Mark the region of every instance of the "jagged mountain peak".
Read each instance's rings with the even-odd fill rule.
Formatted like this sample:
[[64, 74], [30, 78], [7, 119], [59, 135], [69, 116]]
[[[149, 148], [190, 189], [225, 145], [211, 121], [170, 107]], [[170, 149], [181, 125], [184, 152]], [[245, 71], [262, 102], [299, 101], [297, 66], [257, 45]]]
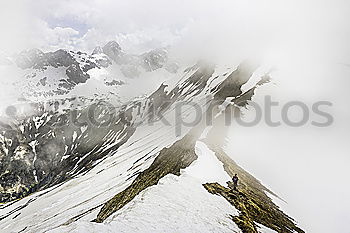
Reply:
[[96, 46], [98, 47], [95, 47], [92, 53], [92, 55], [98, 54], [102, 54], [103, 52], [103, 50], [101, 46]]
[[104, 54], [105, 53], [108, 56], [113, 60], [118, 63], [122, 62], [120, 61], [122, 56], [123, 55], [122, 50], [119, 44], [115, 41], [111, 41], [104, 45], [102, 49]]
[[121, 51], [121, 47], [118, 42], [117, 42], [113, 40], [108, 42], [104, 45], [104, 47], [102, 48], [108, 49], [112, 49]]

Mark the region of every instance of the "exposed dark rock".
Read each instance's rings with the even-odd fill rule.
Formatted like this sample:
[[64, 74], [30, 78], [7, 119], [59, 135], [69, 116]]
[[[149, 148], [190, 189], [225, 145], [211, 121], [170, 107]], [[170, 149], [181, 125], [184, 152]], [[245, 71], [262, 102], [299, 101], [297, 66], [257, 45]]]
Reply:
[[46, 54], [45, 53], [46, 61], [47, 63], [38, 64], [38, 67], [33, 67], [36, 68], [43, 68], [43, 66], [45, 66], [49, 65], [56, 68], [62, 66], [67, 67], [71, 65], [76, 62], [74, 58], [65, 50], [64, 50], [61, 49], [54, 52], [50, 52]]
[[47, 77], [43, 77], [45, 78], [40, 79], [40, 82], [42, 86], [46, 86], [47, 81]]
[[241, 87], [243, 85], [247, 82], [254, 72], [258, 66], [257, 65], [253, 65], [248, 62], [243, 62], [243, 63], [239, 65], [237, 69], [230, 74], [225, 80], [213, 89], [214, 92], [217, 92], [214, 97], [216, 99], [224, 99], [231, 96], [238, 96], [242, 94]]
[[108, 86], [115, 86], [122, 85], [125, 83], [123, 81], [119, 80], [113, 80], [109, 82], [105, 81], [105, 84]]
[[82, 71], [79, 65], [80, 64], [74, 63], [69, 66], [66, 71], [66, 74], [71, 82], [75, 84], [84, 83], [91, 77], [86, 73]]
[[239, 216], [231, 216], [232, 219], [242, 231], [244, 233], [258, 233], [257, 227], [256, 223], [259, 223], [269, 228], [281, 233], [290, 233], [295, 232], [304, 233], [304, 231], [297, 227], [291, 218], [285, 214], [270, 200], [265, 200], [268, 198], [254, 195], [253, 196], [251, 191], [248, 186], [250, 185], [245, 183], [239, 187], [238, 191], [234, 191], [233, 189], [224, 187], [217, 183], [207, 183], [203, 184], [204, 188], [208, 190], [209, 193], [219, 195], [225, 198], [231, 205], [235, 206], [240, 212]]

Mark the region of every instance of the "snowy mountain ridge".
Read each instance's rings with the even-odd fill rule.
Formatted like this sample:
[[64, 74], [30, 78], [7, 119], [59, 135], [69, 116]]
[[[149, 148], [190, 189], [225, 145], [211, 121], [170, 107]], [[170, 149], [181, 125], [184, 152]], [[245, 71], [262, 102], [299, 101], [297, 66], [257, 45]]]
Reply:
[[[68, 97], [64, 95], [44, 102], [38, 101], [24, 102], [24, 107], [30, 108], [33, 114], [17, 117], [18, 109], [9, 112], [13, 119], [1, 120], [0, 137], [0, 194], [1, 198], [0, 215], [0, 227], [6, 232], [179, 232], [267, 232], [267, 230], [279, 232], [303, 232], [288, 215], [282, 212], [269, 196], [277, 196], [238, 165], [223, 150], [227, 128], [224, 124], [226, 113], [245, 108], [261, 85], [268, 85], [269, 77], [267, 73], [256, 78], [259, 66], [244, 62], [233, 68], [222, 67], [201, 61], [194, 65], [171, 74], [172, 79], [162, 80], [150, 94], [114, 104], [107, 98]], [[84, 60], [88, 55], [64, 51], [59, 53], [64, 59], [52, 64], [52, 54], [44, 55], [37, 50], [30, 53], [38, 62], [33, 63], [31, 59], [21, 59], [21, 66], [46, 72], [52, 68], [64, 72], [68, 81], [71, 73], [75, 77], [69, 81], [74, 87], [69, 92], [89, 81], [94, 70], [102, 70], [123, 65], [141, 66], [145, 73], [162, 74], [166, 63], [164, 51], [152, 52], [135, 57], [123, 53], [117, 43], [111, 42], [105, 46], [96, 48], [88, 61]], [[237, 191], [231, 190], [226, 184], [236, 172], [241, 179]], [[107, 68], [102, 66], [99, 59], [107, 62]], [[200, 115], [198, 123], [192, 120]], [[212, 124], [208, 125], [208, 119], [212, 119]], [[121, 96], [122, 91], [114, 93]], [[126, 85], [120, 84], [120, 90]], [[87, 68], [95, 65], [100, 67]]]

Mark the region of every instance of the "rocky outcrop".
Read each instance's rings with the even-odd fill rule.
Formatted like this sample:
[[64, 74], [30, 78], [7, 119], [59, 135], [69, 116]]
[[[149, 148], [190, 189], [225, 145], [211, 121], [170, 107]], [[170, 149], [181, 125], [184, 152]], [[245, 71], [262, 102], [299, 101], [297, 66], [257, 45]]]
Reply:
[[66, 74], [70, 81], [74, 84], [85, 83], [90, 77], [87, 73], [83, 72], [79, 65], [80, 64], [73, 64], [69, 66], [66, 71]]
[[45, 58], [47, 59], [43, 59], [37, 66], [33, 67], [39, 69], [44, 69], [46, 65], [47, 66], [51, 66], [56, 68], [61, 67], [67, 67], [75, 63], [76, 63], [76, 61], [73, 57], [68, 51], [61, 49], [54, 52], [50, 52], [45, 54]]
[[283, 233], [291, 233], [293, 232], [304, 233], [304, 231], [297, 227], [291, 218], [282, 212], [278, 207], [265, 197], [260, 196], [258, 197], [252, 193], [247, 187], [247, 183], [242, 184], [238, 189], [240, 191], [236, 191], [230, 188], [224, 187], [217, 183], [207, 183], [202, 185], [209, 193], [221, 196], [227, 200], [232, 205], [239, 210], [239, 216], [231, 216], [232, 219], [242, 231], [244, 233], [259, 233], [256, 222], [278, 232]]

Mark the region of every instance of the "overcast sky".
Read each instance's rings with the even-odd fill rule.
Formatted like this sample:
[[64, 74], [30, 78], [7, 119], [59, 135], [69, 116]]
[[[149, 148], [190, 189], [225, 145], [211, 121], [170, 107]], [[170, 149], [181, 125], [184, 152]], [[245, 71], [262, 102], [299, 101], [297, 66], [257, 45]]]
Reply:
[[7, 53], [19, 51], [26, 48], [38, 47], [44, 50], [54, 50], [58, 48], [72, 48], [91, 52], [96, 45], [103, 44], [110, 40], [117, 40], [126, 51], [137, 52], [148, 50], [156, 47], [171, 45], [180, 53], [187, 51], [187, 55], [217, 57], [228, 59], [234, 53], [245, 57], [248, 53], [257, 55], [258, 50], [271, 50], [271, 46], [275, 47], [279, 46], [305, 49], [310, 49], [329, 54], [332, 50], [332, 56], [343, 56], [339, 59], [348, 59], [338, 51], [350, 52], [348, 42], [350, 38], [349, 15], [349, 5], [347, 0], [322, 0], [316, 1], [294, 0], [283, 1], [273, 0], [221, 0], [217, 1], [195, 0], [130, 0], [126, 1], [116, 0], [77, 0], [73, 1], [65, 0], [56, 1], [50, 0], [20, 0], [16, 1], [2, 1], [0, 9], [0, 27], [2, 31], [0, 39], [0, 50]]

